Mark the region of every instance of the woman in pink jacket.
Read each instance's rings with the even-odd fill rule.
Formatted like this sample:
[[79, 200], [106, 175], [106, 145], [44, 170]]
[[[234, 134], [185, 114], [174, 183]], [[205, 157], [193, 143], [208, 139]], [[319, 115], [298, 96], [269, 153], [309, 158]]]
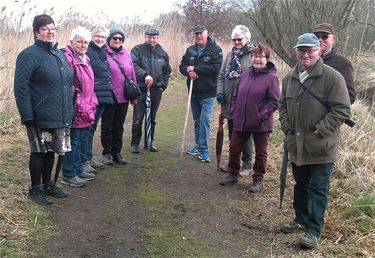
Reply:
[[103, 164], [108, 165], [112, 165], [114, 161], [119, 164], [127, 164], [127, 161], [122, 157], [121, 153], [123, 142], [123, 135], [124, 129], [123, 125], [126, 117], [129, 101], [124, 96], [124, 87], [125, 77], [123, 73], [125, 73], [128, 78], [136, 82], [136, 76], [132, 60], [130, 54], [122, 45], [125, 40], [125, 32], [118, 26], [111, 26], [105, 49], [107, 55], [107, 59], [110, 66], [111, 73], [112, 87], [114, 95], [115, 104], [106, 106], [102, 116], [101, 131], [101, 140], [103, 148]]
[[78, 27], [72, 30], [70, 38], [70, 44], [65, 49], [65, 55], [70, 65], [74, 75], [73, 82], [74, 102], [75, 108], [74, 112], [73, 125], [70, 132], [71, 146], [71, 152], [67, 152], [63, 160], [62, 168], [63, 174], [62, 183], [75, 187], [82, 187], [90, 180], [95, 178], [94, 174], [83, 171], [81, 160], [81, 145], [86, 142], [90, 126], [94, 122], [96, 107], [98, 103], [94, 91], [94, 76], [93, 71], [90, 65], [90, 60], [86, 54], [91, 37], [91, 33], [86, 29], [82, 27]]

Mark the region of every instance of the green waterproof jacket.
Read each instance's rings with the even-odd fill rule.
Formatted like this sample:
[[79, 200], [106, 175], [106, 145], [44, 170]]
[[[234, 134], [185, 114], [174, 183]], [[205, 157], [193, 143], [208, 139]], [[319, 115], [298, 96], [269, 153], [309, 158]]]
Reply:
[[282, 82], [282, 91], [280, 100], [279, 115], [282, 130], [285, 134], [285, 141], [289, 154], [289, 159], [298, 166], [314, 164], [322, 164], [336, 162], [340, 138], [340, 127], [345, 120], [351, 117], [350, 107], [350, 101], [345, 81], [341, 74], [332, 68], [324, 64], [321, 58], [317, 63], [308, 69], [309, 76], [304, 82], [305, 86], [327, 105], [324, 105], [306, 91], [301, 88], [298, 69], [298, 65], [289, 73], [285, 76]]

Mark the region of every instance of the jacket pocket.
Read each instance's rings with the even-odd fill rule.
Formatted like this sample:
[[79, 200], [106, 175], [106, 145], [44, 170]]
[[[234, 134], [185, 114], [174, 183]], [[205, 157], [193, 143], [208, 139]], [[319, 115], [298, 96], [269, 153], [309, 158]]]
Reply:
[[327, 153], [327, 149], [329, 146], [328, 142], [326, 138], [317, 133], [309, 133], [305, 135], [304, 143], [306, 151], [307, 152], [312, 155], [317, 156], [322, 155], [326, 155]]

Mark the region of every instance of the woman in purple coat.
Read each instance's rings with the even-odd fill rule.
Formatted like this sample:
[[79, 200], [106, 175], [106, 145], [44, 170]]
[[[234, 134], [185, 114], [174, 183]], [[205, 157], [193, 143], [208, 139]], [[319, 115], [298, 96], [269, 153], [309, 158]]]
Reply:
[[124, 96], [124, 83], [125, 79], [123, 72], [125, 73], [128, 78], [136, 82], [136, 76], [132, 60], [130, 54], [122, 45], [125, 40], [125, 32], [118, 26], [111, 26], [105, 49], [111, 72], [112, 87], [114, 94], [115, 104], [106, 106], [102, 115], [101, 132], [101, 140], [103, 148], [103, 164], [108, 165], [112, 165], [114, 161], [119, 164], [127, 164], [127, 161], [122, 157], [121, 153], [123, 142], [123, 134], [124, 130], [123, 126], [127, 113], [129, 101]]
[[236, 94], [233, 100], [231, 113], [233, 120], [233, 134], [230, 142], [229, 159], [228, 166], [230, 170], [230, 174], [219, 184], [224, 185], [232, 185], [237, 183], [240, 167], [240, 156], [244, 145], [252, 134], [255, 146], [255, 161], [253, 167], [253, 181], [248, 192], [257, 192], [261, 190], [263, 186], [263, 178], [266, 171], [267, 159], [267, 150], [269, 134], [272, 132], [273, 120], [273, 114], [278, 107], [278, 102], [280, 94], [279, 82], [276, 73], [276, 69], [273, 63], [268, 60], [272, 50], [261, 42], [253, 49], [251, 60], [252, 64], [249, 70], [241, 74]]
[[96, 96], [94, 92], [94, 75], [90, 64], [90, 60], [86, 54], [91, 37], [91, 33], [86, 29], [82, 27], [78, 27], [72, 30], [70, 38], [70, 44], [65, 49], [65, 55], [69, 63], [74, 75], [73, 81], [74, 103], [75, 106], [73, 124], [70, 134], [71, 144], [71, 152], [66, 153], [62, 165], [63, 176], [62, 183], [75, 187], [82, 187], [89, 181], [95, 178], [94, 174], [83, 171], [81, 160], [81, 146], [87, 142], [89, 128], [93, 123], [95, 119], [96, 106], [98, 104]]

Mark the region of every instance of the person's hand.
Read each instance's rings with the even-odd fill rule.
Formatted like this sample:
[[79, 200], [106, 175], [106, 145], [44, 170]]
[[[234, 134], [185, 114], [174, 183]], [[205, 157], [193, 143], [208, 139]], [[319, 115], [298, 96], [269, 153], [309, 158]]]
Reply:
[[159, 86], [159, 90], [162, 92], [164, 92], [164, 88], [160, 87]]
[[138, 99], [136, 99], [130, 102], [132, 106], [133, 105], [134, 106], [138, 104]]
[[224, 104], [225, 102], [225, 95], [223, 93], [219, 93], [216, 98], [219, 104]]
[[191, 73], [189, 72], [194, 71], [194, 66], [188, 66], [187, 69], [187, 73]]
[[148, 88], [150, 88], [152, 86], [153, 82], [153, 78], [149, 75], [148, 74], [145, 78], [145, 83]]
[[197, 79], [198, 77], [197, 73], [194, 71], [190, 71], [189, 74], [190, 79], [193, 80]]

